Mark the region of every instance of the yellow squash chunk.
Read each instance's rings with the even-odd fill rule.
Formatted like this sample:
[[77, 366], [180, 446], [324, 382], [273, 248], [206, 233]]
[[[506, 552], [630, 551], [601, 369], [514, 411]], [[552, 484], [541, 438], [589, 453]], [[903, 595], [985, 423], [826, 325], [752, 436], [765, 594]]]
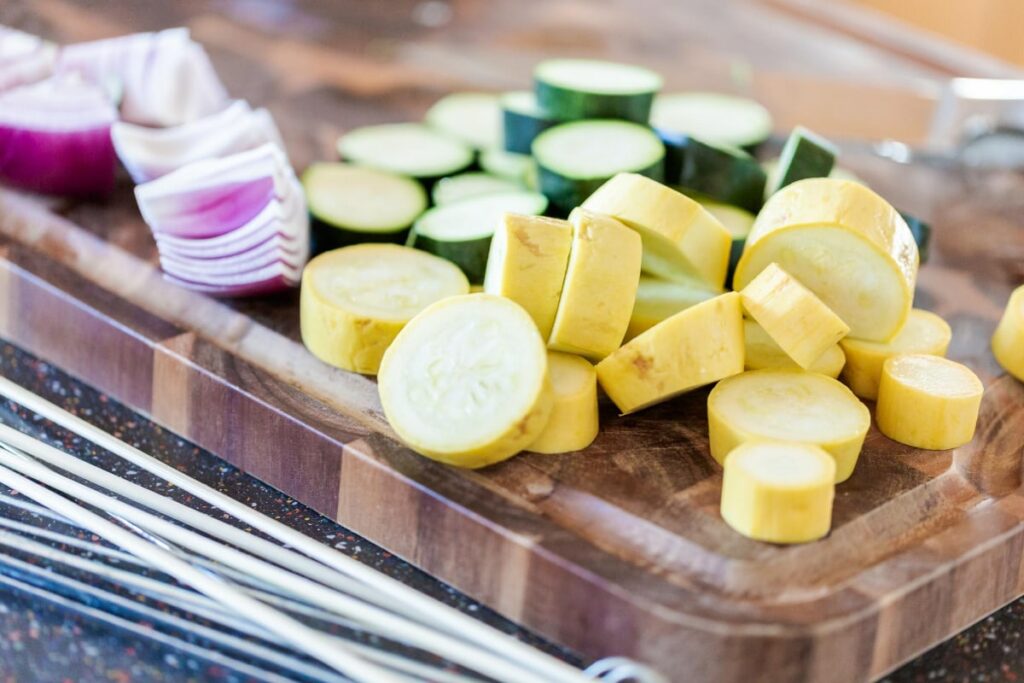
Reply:
[[749, 441], [735, 448], [725, 460], [721, 502], [721, 514], [726, 523], [739, 533], [752, 539], [775, 543], [804, 543], [824, 537], [830, 530], [834, 496], [835, 462], [829, 454], [817, 446], [796, 442], [770, 441]]
[[970, 442], [974, 435], [984, 388], [979, 378], [966, 366], [938, 356], [921, 354], [905, 354], [889, 358], [883, 365], [876, 407], [876, 421], [881, 432], [893, 440], [922, 449], [943, 450], [954, 448]]
[[[801, 370], [800, 366], [794, 362], [763, 329], [760, 325], [752, 320], [744, 320], [745, 360], [745, 370], [778, 369]], [[834, 378], [838, 377], [844, 366], [845, 357], [839, 345], [834, 343], [806, 370]]]
[[952, 334], [949, 325], [941, 318], [933, 313], [920, 309], [912, 309], [903, 328], [894, 338], [887, 342], [872, 342], [847, 338], [839, 342], [847, 358], [842, 377], [845, 382], [857, 396], [869, 400], [876, 400], [884, 362], [891, 356], [907, 353], [927, 354], [944, 356], [950, 343]]
[[631, 413], [696, 388], [742, 372], [744, 361], [742, 318], [739, 294], [727, 293], [686, 309], [649, 329], [597, 364], [598, 380], [604, 390], [623, 414]]
[[836, 483], [844, 481], [852, 474], [870, 424], [870, 411], [842, 383], [824, 375], [800, 371], [776, 370], [750, 371], [721, 381], [710, 393], [708, 399], [708, 417], [711, 455], [721, 464], [733, 449], [747, 441], [768, 439], [800, 442], [821, 447], [834, 458], [836, 466]]
[[850, 337], [874, 341], [888, 341], [901, 329], [911, 308], [919, 261], [917, 246], [903, 218], [887, 202], [865, 186], [851, 181], [826, 178], [812, 178], [788, 185], [770, 198], [756, 219], [734, 277], [734, 288], [742, 289], [774, 262], [816, 295], [850, 327]]
[[833, 346], [849, 332], [849, 327], [816, 296], [773, 262], [748, 284], [741, 292], [743, 306], [750, 315], [778, 345], [789, 356], [803, 369], [809, 369], [829, 348]]
[[651, 179], [636, 174], [622, 173], [613, 177], [592, 194], [583, 204], [583, 208], [613, 216], [638, 232], [643, 240], [643, 267], [646, 272], [667, 279], [696, 279], [715, 289], [723, 289], [733, 237], [722, 224], [696, 201]]
[[680, 311], [719, 295], [722, 291], [713, 291], [708, 285], [694, 281], [670, 281], [641, 274], [633, 310], [626, 335], [627, 340], [631, 339]]
[[1003, 316], [992, 339], [992, 348], [996, 359], [1005, 370], [1019, 380], [1024, 381], [1024, 285], [1014, 291], [1009, 300]]
[[532, 319], [521, 306], [505, 298], [484, 294], [471, 294], [438, 301], [414, 318], [398, 335], [382, 360], [378, 384], [383, 411], [395, 433], [411, 448], [421, 454], [444, 463], [469, 468], [482, 467], [504, 460], [532, 444], [543, 432], [552, 411], [553, 399], [548, 373], [547, 351]]
[[597, 436], [599, 428], [596, 370], [592, 364], [579, 356], [558, 352], [548, 351], [548, 368], [553, 391], [553, 409], [547, 425], [539, 437], [529, 446], [528, 450], [545, 454], [555, 454], [581, 450], [587, 447]]
[[470, 289], [465, 275], [452, 263], [419, 250], [390, 244], [363, 244], [326, 252], [311, 260], [303, 272], [300, 300], [300, 323], [302, 340], [308, 349], [321, 360], [335, 366], [360, 373], [375, 374], [385, 351], [405, 324], [430, 304], [450, 296], [466, 294]]
[[549, 341], [550, 349], [579, 355], [598, 360], [620, 347], [629, 323], [640, 273], [641, 243], [638, 235], [613, 218], [577, 208], [569, 216], [572, 232], [572, 244], [563, 287]]
[[566, 221], [543, 217], [507, 213], [503, 217], [491, 240], [483, 291], [492, 294], [506, 297], [522, 305], [535, 321], [542, 336], [547, 339], [551, 332], [567, 267], [572, 239], [572, 230]]

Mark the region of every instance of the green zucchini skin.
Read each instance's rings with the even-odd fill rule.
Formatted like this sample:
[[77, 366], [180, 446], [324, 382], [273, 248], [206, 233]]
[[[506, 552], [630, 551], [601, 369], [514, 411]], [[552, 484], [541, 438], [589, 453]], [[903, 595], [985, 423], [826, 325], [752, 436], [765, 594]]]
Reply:
[[385, 243], [404, 244], [408, 237], [410, 225], [393, 232], [362, 232], [336, 226], [310, 213], [311, 250], [313, 254], [362, 243]]
[[831, 142], [801, 127], [797, 127], [792, 132], [786, 142], [780, 157], [780, 165], [775, 186], [771, 189], [773, 193], [786, 186], [802, 179], [828, 177], [833, 169], [838, 151]]
[[929, 257], [931, 235], [932, 231], [930, 224], [909, 214], [904, 212], [900, 212], [911, 232], [918, 247], [920, 264], [926, 263]]
[[[611, 177], [577, 179], [571, 178], [538, 164], [539, 191], [549, 199], [549, 215], [556, 217], [564, 217], [574, 208], [582, 204], [598, 188], [610, 179]], [[664, 181], [664, 158], [641, 170], [622, 169], [648, 177], [659, 182]]]
[[533, 140], [541, 133], [559, 122], [552, 118], [533, 115], [525, 112], [504, 108], [503, 113], [504, 137], [504, 147], [507, 152], [530, 155]]
[[740, 150], [735, 150], [713, 146], [700, 141], [693, 137], [664, 131], [657, 131], [666, 148], [665, 167], [665, 180], [667, 184], [679, 186], [689, 194], [694, 193], [756, 213], [762, 207], [767, 176], [756, 160]]
[[471, 284], [482, 284], [486, 269], [491, 240], [491, 236], [459, 241], [436, 240], [419, 234], [413, 229], [409, 233], [406, 245], [417, 248], [450, 261], [458, 266], [464, 272]]
[[655, 93], [617, 94], [607, 94], [591, 93], [565, 88], [548, 83], [540, 79], [535, 79], [534, 84], [538, 104], [542, 110], [560, 121], [571, 121], [585, 119], [620, 119], [642, 124], [648, 124]]

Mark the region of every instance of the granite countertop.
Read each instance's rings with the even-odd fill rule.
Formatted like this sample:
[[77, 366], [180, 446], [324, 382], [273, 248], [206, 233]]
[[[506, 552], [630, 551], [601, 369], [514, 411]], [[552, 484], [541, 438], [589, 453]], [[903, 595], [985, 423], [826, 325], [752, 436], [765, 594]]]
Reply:
[[[0, 341], [0, 373], [126, 441], [178, 467], [186, 468], [192, 476], [292, 527], [481, 620], [574, 663], [581, 663], [578, 656], [526, 631], [355, 534], [151, 422], [75, 379], [13, 346]], [[0, 681], [106, 682], [149, 681], [252, 681], [243, 673], [118, 627], [108, 625], [20, 591], [0, 586]], [[1024, 621], [1024, 599], [1008, 606], [896, 671], [887, 681], [1015, 681], [1024, 675], [1024, 648], [1019, 647]], [[7, 401], [0, 402], [0, 420], [34, 434], [60, 440], [68, 451], [102, 465], [112, 458]], [[122, 471], [129, 480], [142, 476], [138, 472]], [[12, 510], [1, 502], [5, 516]]]

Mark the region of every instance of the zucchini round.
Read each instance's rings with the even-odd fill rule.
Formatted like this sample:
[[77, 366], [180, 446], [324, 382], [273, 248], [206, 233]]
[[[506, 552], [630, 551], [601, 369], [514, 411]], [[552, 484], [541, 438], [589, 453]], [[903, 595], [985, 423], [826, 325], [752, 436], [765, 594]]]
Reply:
[[517, 91], [504, 94], [500, 100], [503, 119], [504, 149], [509, 152], [530, 155], [532, 141], [543, 131], [556, 124], [557, 120], [549, 116], [538, 106], [535, 94], [528, 91]]
[[766, 108], [754, 100], [726, 94], [705, 92], [687, 92], [659, 95], [655, 98], [651, 113], [650, 123], [655, 128], [686, 136], [691, 135], [711, 143], [750, 150], [765, 141], [771, 135], [773, 123], [771, 116]]
[[540, 63], [534, 70], [535, 93], [540, 108], [556, 119], [565, 121], [598, 118], [621, 119], [647, 125], [655, 95], [662, 86], [662, 79], [657, 73], [642, 67], [603, 61], [582, 59], [552, 59]]
[[474, 92], [463, 92], [448, 95], [437, 101], [427, 112], [424, 119], [426, 124], [447, 135], [457, 139], [476, 149], [485, 149], [500, 146], [502, 139], [502, 115], [497, 94]]
[[427, 182], [463, 171], [473, 163], [474, 155], [471, 148], [459, 140], [423, 124], [411, 123], [395, 123], [360, 127], [347, 132], [338, 139], [337, 146], [342, 159], [358, 164], [416, 178]]

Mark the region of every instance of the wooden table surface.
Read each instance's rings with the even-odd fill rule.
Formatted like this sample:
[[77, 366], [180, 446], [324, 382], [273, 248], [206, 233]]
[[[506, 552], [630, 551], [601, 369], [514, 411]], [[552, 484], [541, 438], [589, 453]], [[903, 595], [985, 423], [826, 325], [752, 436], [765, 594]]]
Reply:
[[[798, 122], [837, 139], [895, 138], [915, 145], [925, 140], [937, 96], [950, 74], [1008, 75], [1014, 70], [982, 57], [952, 50], [798, 0], [655, 2], [651, 1], [443, 2], [261, 2], [254, 0], [185, 0], [176, 2], [9, 0], [0, 8], [0, 21], [62, 41], [76, 41], [185, 24], [207, 48], [232, 94], [269, 108], [279, 123], [293, 161], [300, 169], [313, 159], [332, 158], [338, 132], [365, 123], [416, 118], [442, 93], [459, 89], [499, 90], [526, 87], [533, 63], [549, 55], [594, 55], [649, 65], [665, 75], [667, 89], [710, 88], [754, 95], [771, 108], [781, 131]], [[686, 584], [693, 562], [721, 560], [700, 545], [717, 535], [713, 525], [691, 530], [672, 518], [674, 507], [654, 511], [628, 487], [629, 458], [589, 474], [583, 461], [516, 463], [460, 485], [439, 469], [419, 465], [372, 437], [358, 446], [408, 479], [408, 499], [394, 492], [396, 503], [417, 507], [383, 515], [370, 492], [394, 490], [395, 481], [367, 464], [309, 502], [322, 511], [336, 504], [339, 517], [502, 609], [583, 650], [604, 648], [631, 622], [604, 619], [591, 634], [569, 623], [551, 621], [558, 606], [537, 603], [545, 588], [518, 584], [546, 576], [538, 566], [556, 566], [563, 579], [608, 548], [599, 542], [610, 539], [636, 565]], [[969, 363], [989, 381], [1001, 374], [987, 350], [987, 338], [1009, 287], [1024, 280], [1024, 179], [1014, 174], [900, 166], [858, 152], [842, 159], [896, 205], [935, 223], [934, 260], [922, 274], [918, 305], [937, 308], [955, 324], [952, 355]], [[993, 467], [1019, 486], [1019, 445], [1011, 445], [989, 463], [985, 452], [935, 458], [912, 457], [892, 471], [891, 487], [846, 487], [864, 499], [845, 506], [846, 538], [862, 544], [872, 536], [871, 511], [899, 492], [920, 491], [897, 508], [926, 519], [929, 505], [946, 506], [955, 518], [992, 483], [982, 480]], [[892, 638], [864, 637], [875, 649], [868, 653], [829, 653], [840, 641], [825, 635], [822, 651], [800, 654], [801, 663], [775, 662], [779, 674], [824, 679], [833, 660], [848, 665], [843, 680], [877, 674], [942, 636], [962, 620], [1017, 594], [1020, 559], [1015, 544], [999, 548], [1001, 581], [975, 602], [940, 601], [931, 622], [901, 629], [898, 613], [883, 613], [870, 627]], [[508, 558], [523, 564], [493, 576], [478, 576], [432, 542], [447, 518], [427, 520], [425, 504], [436, 494], [464, 505], [452, 516], [479, 514], [475, 504], [508, 530], [557, 528], [555, 538], [516, 538], [527, 551]], [[231, 431], [232, 422], [203, 425], [182, 406], [160, 404], [158, 361], [149, 358], [151, 376], [139, 385], [126, 368], [117, 378], [96, 378], [125, 387], [126, 400], [220, 454], [242, 448], [253, 432]], [[788, 556], [761, 585], [749, 561], [782, 555], [738, 541], [726, 543], [729, 562], [717, 565], [731, 591], [755, 593], [788, 577], [843, 576], [842, 557], [856, 550], [833, 536], [828, 547], [843, 554], [799, 565], [815, 551]], [[153, 242], [134, 214], [127, 185], [109, 204], [53, 204], [55, 211], [142, 261], [155, 262]], [[713, 507], [714, 473], [666, 462], [666, 481], [644, 481], [670, 505]], [[190, 337], [185, 348], [163, 348], [252, 392], [269, 390], [233, 365], [223, 366], [217, 351]], [[0, 333], [21, 343], [28, 338], [49, 345], [56, 322], [9, 303], [0, 316]], [[585, 507], [605, 500], [682, 534], [670, 537], [649, 523], [633, 547], [628, 530], [587, 528], [587, 518], [606, 521], [605, 510]], [[886, 602], [900, 576], [870, 574], [821, 609], [840, 611], [873, 598]], [[294, 339], [294, 308], [279, 300], [235, 303], [234, 310]], [[637, 631], [620, 634], [624, 649], [668, 663], [680, 662], [667, 630], [647, 640]], [[989, 440], [1004, 445], [1013, 439], [998, 407], [1019, 400], [1020, 386], [1000, 382]], [[32, 246], [83, 271], [82, 256], [95, 246], [41, 239]], [[581, 492], [611, 486], [612, 496], [570, 500], [543, 487], [567, 475]], [[635, 568], [604, 563], [600, 579], [611, 595], [630, 587]], [[960, 559], [956, 544], [975, 537], [960, 531], [912, 561]], [[288, 491], [292, 482], [282, 463], [242, 463]], [[164, 317], [136, 334], [175, 339], [181, 319]], [[271, 385], [271, 398], [309, 421], [311, 409], [291, 400], [290, 389]], [[894, 551], [931, 527], [909, 523], [887, 541]], [[1017, 519], [1016, 497], [1000, 518], [979, 518], [988, 533]], [[776, 603], [767, 619], [808, 621], [814, 616]], [[109, 270], [90, 278], [137, 303]], [[34, 256], [12, 247], [7, 256], [16, 269], [31, 269]], [[662, 423], [637, 417], [637, 439], [650, 440]], [[884, 460], [875, 459], [860, 482], [885, 480]], [[59, 355], [88, 369], [89, 360], [54, 346], [37, 351]], [[52, 280], [65, 298], [77, 295], [71, 275]], [[418, 542], [404, 546], [401, 523], [418, 523]], [[672, 498], [676, 485], [705, 478], [711, 483]], [[752, 613], [739, 604], [725, 622], [749, 623]], [[664, 586], [634, 586], [673, 602], [668, 580]], [[715, 611], [696, 589], [692, 614]], [[961, 568], [972, 578], [985, 575], [981, 560]], [[709, 662], [693, 675], [708, 678], [722, 662]], [[476, 486], [494, 500], [486, 505], [468, 494]], [[913, 606], [926, 597], [904, 591], [900, 599]], [[909, 578], [925, 565], [894, 565]], [[8, 231], [28, 233], [49, 228], [9, 226]], [[700, 396], [678, 404], [696, 412]], [[560, 527], [595, 544], [581, 546]], [[689, 542], [693, 556], [672, 556]], [[25, 310], [24, 320], [12, 319], [9, 310]], [[871, 563], [890, 552], [880, 544]], [[744, 641], [722, 644], [721, 656]], [[738, 665], [728, 670], [735, 678], [746, 670]], [[30, 289], [26, 278], [10, 290]], [[584, 608], [579, 618], [598, 620]]]

